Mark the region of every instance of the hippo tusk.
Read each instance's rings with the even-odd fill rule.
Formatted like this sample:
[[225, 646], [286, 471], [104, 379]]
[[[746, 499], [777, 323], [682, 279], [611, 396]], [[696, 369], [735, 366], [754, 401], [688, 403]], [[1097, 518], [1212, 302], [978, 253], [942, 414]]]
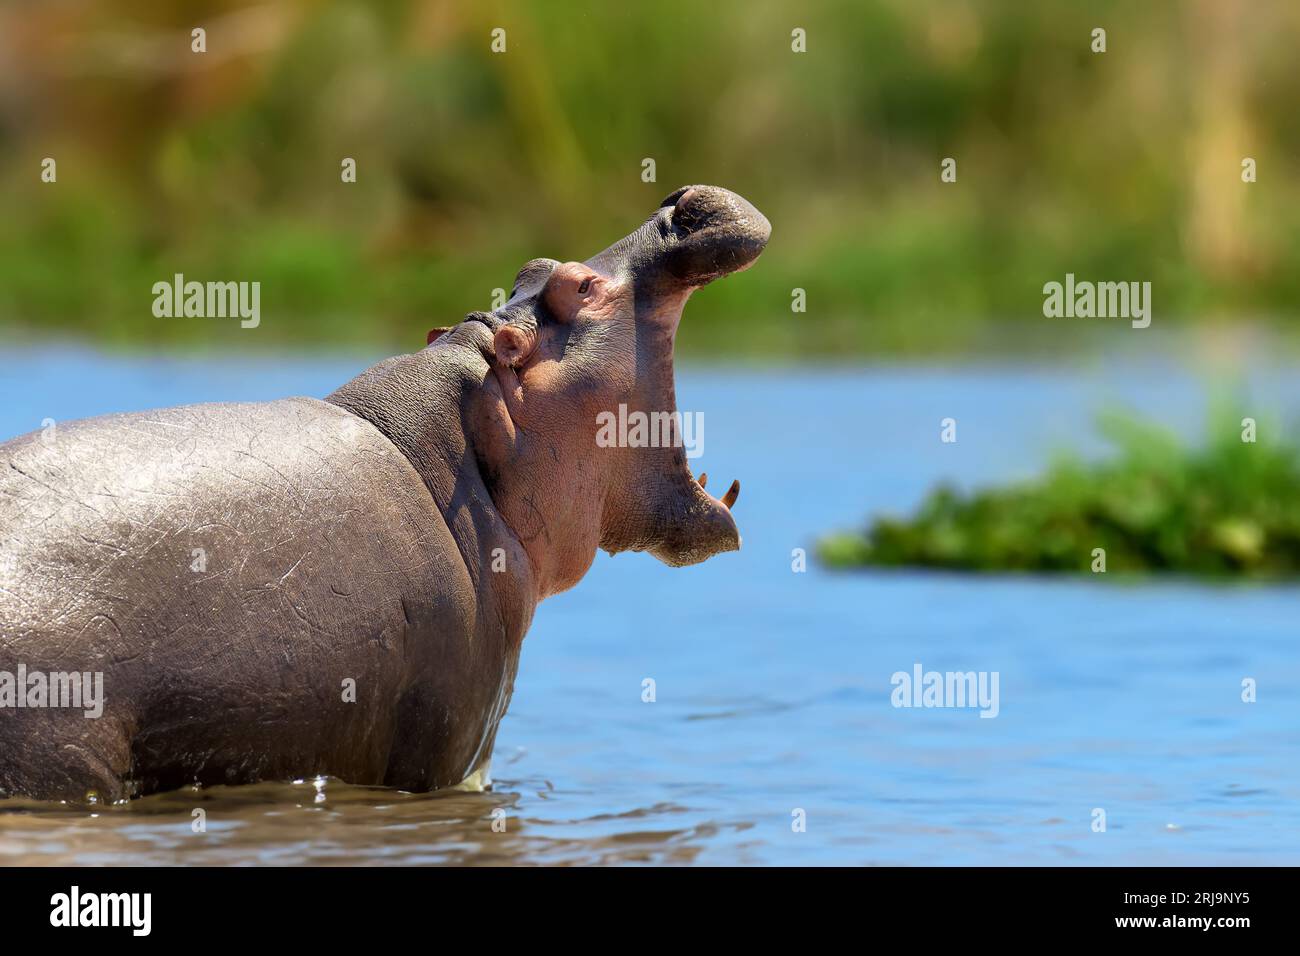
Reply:
[[730, 487], [724, 496], [720, 499], [723, 505], [730, 509], [737, 499], [739, 494], [740, 488], [738, 479], [733, 481]]
[[697, 480], [701, 488], [707, 488], [707, 473], [703, 471]]

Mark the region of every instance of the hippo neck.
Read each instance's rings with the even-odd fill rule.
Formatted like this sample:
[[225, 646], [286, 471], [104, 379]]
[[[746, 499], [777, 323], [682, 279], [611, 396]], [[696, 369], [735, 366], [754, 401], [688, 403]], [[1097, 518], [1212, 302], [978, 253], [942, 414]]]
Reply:
[[337, 389], [325, 399], [370, 422], [400, 450], [422, 479], [459, 547], [469, 573], [482, 598], [494, 594], [504, 618], [521, 640], [536, 602], [535, 573], [525, 549], [495, 507], [481, 470], [478, 456], [471, 437], [474, 400], [490, 372], [478, 349], [475, 329], [483, 330], [477, 323], [467, 323], [446, 336], [437, 346], [384, 360]]
[[462, 422], [467, 393], [474, 387], [475, 372], [465, 352], [442, 347], [389, 358], [370, 367], [325, 398], [370, 422], [395, 444], [410, 461], [441, 505], [452, 500], [452, 484], [467, 471], [476, 477], [479, 471]]

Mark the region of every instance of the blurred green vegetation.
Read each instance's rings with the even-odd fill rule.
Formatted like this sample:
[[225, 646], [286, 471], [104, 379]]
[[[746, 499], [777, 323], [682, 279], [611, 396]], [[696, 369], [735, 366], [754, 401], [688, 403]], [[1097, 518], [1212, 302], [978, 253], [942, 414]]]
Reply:
[[[1282, 0], [1130, 0], [785, 2], [664, 0], [651, 4], [525, 0], [264, 3], [70, 0], [55, 4], [0, 4], [0, 323], [22, 334], [64, 334], [103, 342], [420, 345], [425, 330], [484, 306], [529, 257], [585, 258], [629, 231], [679, 184], [724, 184], [751, 199], [774, 223], [774, 239], [758, 268], [712, 287], [692, 304], [681, 345], [712, 354], [840, 355], [1009, 348], [1071, 321], [1042, 318], [1042, 285], [1072, 272], [1081, 278], [1152, 281], [1156, 325], [1220, 317], [1294, 321], [1300, 302], [1300, 125], [1295, 122], [1300, 5]], [[263, 322], [254, 333], [217, 319], [155, 319], [150, 286], [179, 272], [194, 280], [260, 280]], [[208, 53], [190, 53], [191, 27], [206, 28]], [[57, 184], [39, 182], [42, 158], [58, 160]], [[940, 161], [957, 158], [958, 182], [940, 183]], [[342, 158], [357, 159], [358, 182], [340, 182]], [[1242, 158], [1258, 161], [1259, 182], [1241, 182]], [[1107, 53], [1091, 52], [1092, 28], [1107, 29]], [[791, 313], [793, 288], [807, 289], [807, 313]], [[807, 30], [807, 53], [791, 52], [793, 28]], [[506, 29], [506, 53], [490, 52], [493, 28]], [[657, 161], [657, 183], [641, 182], [642, 159]]]
[[1210, 438], [1203, 448], [1191, 450], [1158, 426], [1115, 413], [1102, 417], [1101, 431], [1119, 450], [1115, 458], [1091, 465], [1069, 457], [1058, 460], [1040, 481], [965, 495], [945, 485], [932, 490], [911, 519], [876, 518], [865, 531], [830, 535], [819, 543], [818, 555], [828, 566], [913, 566], [982, 571], [1091, 572], [1097, 547], [1105, 550], [1105, 573], [1172, 572], [1210, 576], [1253, 575], [1264, 577], [1294, 576], [1300, 569], [1300, 508], [1294, 492], [1300, 485], [1300, 446], [1263, 438], [1278, 429], [1260, 428], [1256, 442], [1243, 441], [1242, 416], [1220, 412], [1211, 416]]

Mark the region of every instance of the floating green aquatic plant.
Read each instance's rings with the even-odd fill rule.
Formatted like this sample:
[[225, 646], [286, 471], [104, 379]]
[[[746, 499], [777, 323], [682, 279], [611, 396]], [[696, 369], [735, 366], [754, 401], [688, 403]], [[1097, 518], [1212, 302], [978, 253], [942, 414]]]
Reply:
[[1058, 458], [1043, 477], [1033, 482], [964, 494], [944, 484], [933, 490], [910, 519], [878, 517], [863, 531], [829, 535], [818, 544], [819, 558], [829, 566], [915, 566], [979, 571], [1128, 572], [1171, 572], [1212, 576], [1240, 575], [1289, 576], [1300, 572], [1300, 447], [1265, 436], [1272, 430], [1256, 429], [1239, 415], [1211, 414], [1210, 438], [1202, 448], [1190, 448], [1161, 427], [1113, 414], [1102, 416], [1098, 428], [1119, 453], [1094, 464], [1067, 456]]

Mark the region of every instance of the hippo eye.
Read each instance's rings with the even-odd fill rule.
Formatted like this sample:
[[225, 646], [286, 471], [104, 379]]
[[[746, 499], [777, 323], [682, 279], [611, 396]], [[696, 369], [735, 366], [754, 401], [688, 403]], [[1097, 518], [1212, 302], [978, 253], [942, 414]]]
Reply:
[[582, 281], [577, 290], [580, 295], [585, 295], [589, 290], [591, 283], [591, 276]]

